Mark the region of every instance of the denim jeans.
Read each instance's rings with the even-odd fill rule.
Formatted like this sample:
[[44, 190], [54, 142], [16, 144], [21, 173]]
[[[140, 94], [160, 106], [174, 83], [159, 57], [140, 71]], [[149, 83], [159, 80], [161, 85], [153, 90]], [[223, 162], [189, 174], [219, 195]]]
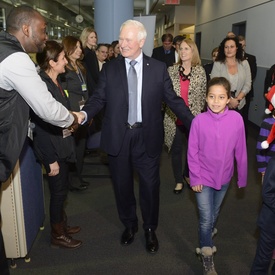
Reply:
[[199, 238], [200, 248], [205, 247], [213, 247], [212, 237], [212, 233], [218, 217], [221, 205], [226, 193], [230, 183], [228, 183], [222, 186], [221, 190], [217, 190], [211, 187], [205, 186], [204, 185], [201, 193], [196, 193], [196, 198], [199, 211]]

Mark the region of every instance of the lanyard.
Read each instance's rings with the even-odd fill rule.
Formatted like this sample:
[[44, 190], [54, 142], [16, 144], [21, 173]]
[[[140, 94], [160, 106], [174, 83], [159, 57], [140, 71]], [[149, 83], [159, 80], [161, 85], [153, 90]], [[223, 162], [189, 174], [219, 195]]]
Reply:
[[64, 92], [62, 88], [58, 82], [57, 81], [57, 85], [59, 89], [62, 96], [62, 97], [66, 97]]
[[82, 73], [78, 66], [77, 67], [77, 75], [79, 79], [82, 84], [85, 84], [85, 81]]

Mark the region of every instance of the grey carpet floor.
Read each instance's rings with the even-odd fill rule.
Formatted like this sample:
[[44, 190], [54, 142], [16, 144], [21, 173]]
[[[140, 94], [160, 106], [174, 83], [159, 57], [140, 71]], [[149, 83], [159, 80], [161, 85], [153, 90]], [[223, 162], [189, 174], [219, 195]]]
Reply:
[[[45, 182], [45, 194], [46, 214], [44, 230], [39, 232], [30, 251], [31, 262], [27, 263], [22, 259], [16, 259], [16, 268], [11, 270], [11, 275], [31, 275], [66, 274], [70, 275], [85, 274], [97, 275], [106, 274], [118, 275], [123, 274], [143, 275], [152, 274], [168, 275], [193, 274], [202, 274], [202, 266], [195, 254], [195, 249], [198, 245], [198, 238], [197, 234], [198, 218], [194, 194], [187, 186], [180, 195], [175, 195], [172, 191], [174, 187], [171, 165], [171, 159], [167, 153], [163, 151], [161, 162], [161, 184], [159, 226], [157, 232], [160, 248], [157, 254], [151, 255], [146, 252], [140, 212], [138, 207], [139, 223], [139, 231], [136, 235], [134, 243], [127, 247], [122, 247], [119, 242], [121, 234], [124, 229], [118, 218], [110, 177], [91, 177], [91, 174], [108, 174], [107, 166], [90, 164], [95, 160], [98, 164], [99, 158], [95, 155], [86, 157], [84, 172], [90, 184], [87, 191], [79, 193], [70, 192], [68, 197], [67, 212], [70, 225], [79, 225], [83, 228], [80, 233], [74, 236], [83, 241], [83, 246], [76, 250], [53, 249], [49, 246], [50, 232], [48, 210], [49, 192]], [[244, 189], [238, 189], [234, 178], [225, 199], [217, 225], [218, 233], [214, 240], [217, 250], [214, 260], [218, 274], [227, 275], [233, 274], [238, 275], [249, 274], [250, 267], [254, 257], [258, 235], [256, 221], [261, 203], [261, 190], [260, 177], [256, 170], [255, 152], [257, 129], [249, 128], [248, 146], [249, 168], [248, 186]], [[138, 182], [136, 182], [136, 194], [138, 200]]]

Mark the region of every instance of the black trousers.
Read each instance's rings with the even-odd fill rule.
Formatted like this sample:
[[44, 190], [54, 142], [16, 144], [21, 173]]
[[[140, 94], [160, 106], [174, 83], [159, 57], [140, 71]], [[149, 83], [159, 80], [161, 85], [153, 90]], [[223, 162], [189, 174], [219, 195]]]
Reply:
[[67, 197], [69, 185], [68, 169], [68, 165], [67, 163], [63, 161], [59, 161], [58, 163], [60, 168], [59, 170], [59, 174], [55, 176], [47, 176], [50, 192], [50, 221], [54, 224], [59, 223], [63, 221], [63, 216], [64, 204]]
[[187, 160], [188, 135], [187, 131], [185, 130], [184, 126], [180, 125], [176, 125], [176, 132], [171, 149], [171, 160], [173, 172], [175, 180], [175, 183], [183, 183], [183, 176], [189, 178], [189, 172]]
[[250, 275], [264, 275], [268, 274], [268, 271], [271, 260], [272, 259], [273, 251], [275, 247], [275, 232], [268, 232], [264, 230], [261, 230], [260, 237], [258, 241], [256, 253], [251, 270]]
[[76, 158], [77, 160], [75, 165], [76, 169], [76, 173], [79, 179], [81, 179], [81, 176], [83, 168], [84, 158], [86, 147], [87, 138], [88, 130], [86, 125], [84, 126], [80, 125], [78, 129], [74, 135], [76, 147]]
[[143, 228], [148, 229], [150, 228], [154, 230], [157, 228], [159, 211], [159, 196], [160, 178], [159, 173], [160, 159], [160, 155], [153, 157], [149, 157], [146, 151], [143, 136], [142, 128], [138, 128], [134, 129], [127, 129], [121, 150], [118, 156], [108, 156], [109, 160], [109, 166], [111, 171], [119, 218], [126, 228], [136, 227], [138, 224], [138, 219], [136, 213], [136, 208], [137, 204], [134, 192], [134, 171], [137, 172], [139, 180], [139, 198], [143, 222]]

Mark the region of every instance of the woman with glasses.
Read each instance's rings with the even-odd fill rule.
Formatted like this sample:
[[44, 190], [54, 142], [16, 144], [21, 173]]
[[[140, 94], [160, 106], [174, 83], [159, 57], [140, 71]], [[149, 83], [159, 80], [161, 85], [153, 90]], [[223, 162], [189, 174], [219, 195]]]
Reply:
[[[174, 89], [178, 96], [182, 97], [191, 112], [194, 116], [202, 112], [205, 104], [206, 86], [206, 75], [201, 63], [201, 62], [196, 43], [189, 39], [185, 39], [180, 43], [179, 54], [179, 61], [174, 65], [168, 68], [169, 74], [173, 83]], [[188, 183], [189, 179], [188, 167], [186, 159], [187, 153], [187, 148], [188, 132], [182, 123], [168, 107], [166, 110], [164, 117], [165, 139], [165, 143], [171, 153], [172, 166], [176, 185], [174, 191], [175, 195], [181, 193], [185, 183]]]

